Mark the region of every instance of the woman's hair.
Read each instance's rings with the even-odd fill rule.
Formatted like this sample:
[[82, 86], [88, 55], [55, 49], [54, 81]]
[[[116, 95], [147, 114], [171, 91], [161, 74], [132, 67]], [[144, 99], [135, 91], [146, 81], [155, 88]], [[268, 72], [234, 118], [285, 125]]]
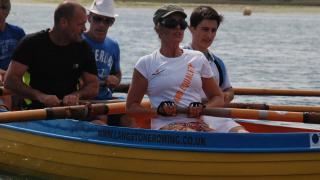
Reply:
[[220, 23], [223, 21], [223, 16], [218, 14], [216, 10], [209, 6], [200, 6], [196, 8], [195, 8], [192, 13], [190, 17], [190, 26], [193, 27], [198, 27], [196, 26], [202, 22], [200, 21], [206, 20], [204, 19], [212, 20], [216, 20], [219, 28]]

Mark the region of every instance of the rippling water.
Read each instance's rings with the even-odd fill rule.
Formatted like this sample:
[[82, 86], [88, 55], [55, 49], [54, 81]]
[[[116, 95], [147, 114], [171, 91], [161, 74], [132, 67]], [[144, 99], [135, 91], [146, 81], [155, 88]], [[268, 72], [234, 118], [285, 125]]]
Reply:
[[[319, 49], [320, 37], [320, 13], [316, 14], [304, 13], [264, 13], [255, 12], [250, 16], [242, 16], [242, 12], [227, 12], [221, 11], [220, 13], [224, 15], [225, 20], [221, 26], [213, 46], [211, 47], [217, 55], [224, 59], [231, 77], [231, 81], [234, 87], [250, 87], [265, 88], [320, 89], [319, 71], [320, 65], [320, 53]], [[152, 16], [155, 9], [151, 8], [117, 8], [118, 17], [115, 24], [110, 30], [109, 35], [119, 41], [121, 52], [121, 64], [124, 75], [128, 78], [123, 80], [129, 82], [132, 73], [134, 65], [138, 58], [153, 51], [159, 47], [159, 41], [153, 29]], [[32, 33], [41, 29], [50, 28], [53, 22], [53, 12], [56, 5], [15, 4], [7, 21], [14, 24], [18, 24], [25, 29], [26, 33]], [[242, 102], [266, 102], [276, 104], [319, 104], [319, 98], [311, 97], [274, 97], [238, 96], [235, 101]], [[184, 43], [190, 42], [190, 33], [186, 31]], [[187, 9], [189, 15], [192, 9]]]

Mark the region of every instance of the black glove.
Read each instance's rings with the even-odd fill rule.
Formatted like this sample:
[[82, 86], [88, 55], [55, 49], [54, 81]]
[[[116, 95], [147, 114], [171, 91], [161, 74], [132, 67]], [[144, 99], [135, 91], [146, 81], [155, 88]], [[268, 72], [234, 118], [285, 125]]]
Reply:
[[177, 114], [177, 107], [175, 103], [171, 101], [165, 101], [161, 102], [157, 109], [157, 113], [163, 116], [176, 116]]
[[189, 104], [188, 111], [188, 117], [193, 118], [199, 118], [203, 113], [205, 106], [203, 103], [199, 102], [193, 102]]

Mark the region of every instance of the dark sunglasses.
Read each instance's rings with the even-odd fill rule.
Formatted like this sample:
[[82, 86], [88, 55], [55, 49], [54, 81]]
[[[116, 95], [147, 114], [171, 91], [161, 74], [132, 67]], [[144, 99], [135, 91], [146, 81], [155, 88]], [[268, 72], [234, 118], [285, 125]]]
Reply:
[[94, 23], [98, 23], [102, 22], [106, 25], [110, 25], [109, 26], [113, 24], [115, 20], [114, 18], [103, 17], [97, 16], [92, 16], [92, 21], [93, 19]]
[[187, 22], [184, 20], [179, 20], [179, 21], [175, 19], [169, 18], [165, 19], [164, 18], [161, 22], [160, 20], [160, 25], [167, 28], [171, 29], [175, 28], [179, 25], [182, 30], [185, 30], [188, 26]]

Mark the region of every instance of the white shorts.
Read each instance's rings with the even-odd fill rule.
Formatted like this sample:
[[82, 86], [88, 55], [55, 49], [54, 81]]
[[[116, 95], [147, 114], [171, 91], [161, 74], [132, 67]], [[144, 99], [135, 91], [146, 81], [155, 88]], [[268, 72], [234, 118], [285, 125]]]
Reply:
[[209, 116], [204, 116], [202, 117], [205, 123], [209, 125], [210, 128], [215, 129], [215, 132], [219, 132], [224, 133], [229, 132], [232, 128], [236, 127], [241, 126], [241, 125], [237, 123], [233, 120], [229, 118], [224, 118]]

